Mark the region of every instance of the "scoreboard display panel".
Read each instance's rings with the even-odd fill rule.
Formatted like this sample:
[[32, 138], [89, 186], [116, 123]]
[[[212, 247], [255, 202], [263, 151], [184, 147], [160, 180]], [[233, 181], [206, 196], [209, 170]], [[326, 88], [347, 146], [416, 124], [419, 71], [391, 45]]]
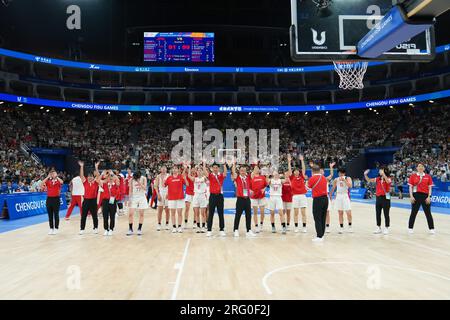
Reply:
[[215, 37], [214, 33], [202, 33], [190, 32], [170, 33], [144, 32], [144, 62], [151, 63], [213, 63], [215, 59], [214, 54]]

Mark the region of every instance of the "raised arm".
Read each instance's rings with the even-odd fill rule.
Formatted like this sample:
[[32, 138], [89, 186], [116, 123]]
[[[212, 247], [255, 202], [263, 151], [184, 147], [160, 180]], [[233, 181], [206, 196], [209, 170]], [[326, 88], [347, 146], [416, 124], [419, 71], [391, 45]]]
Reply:
[[223, 175], [226, 177], [228, 173], [228, 170], [227, 163], [224, 163]]
[[206, 165], [206, 161], [204, 160], [202, 163], [203, 170], [205, 177], [208, 177], [209, 175], [209, 170]]
[[302, 174], [305, 178], [306, 176], [306, 167], [304, 159], [304, 157], [305, 156], [301, 155], [299, 157], [300, 162], [301, 160]]
[[84, 162], [80, 161], [78, 161], [78, 163], [80, 167], [80, 177], [83, 183], [87, 180], [86, 179], [84, 173]]
[[374, 178], [369, 178], [368, 176], [368, 172], [369, 174], [370, 170], [366, 170], [364, 173], [365, 180], [369, 183], [370, 183], [376, 182], [376, 179]]
[[332, 194], [333, 196], [335, 189], [336, 191], [337, 186], [337, 183], [335, 179], [333, 182], [332, 188], [330, 192], [330, 197], [332, 197]]
[[233, 161], [231, 169], [231, 178], [233, 181], [236, 180], [237, 176], [236, 169], [236, 161], [234, 158]]
[[346, 179], [346, 183], [348, 188], [352, 188], [353, 186], [353, 182], [351, 177], [347, 177]]
[[325, 178], [329, 181], [331, 181], [333, 179], [334, 175], [334, 168], [336, 163], [334, 162], [332, 163], [330, 163], [330, 175]]
[[287, 155], [288, 167], [288, 172], [287, 172], [290, 177], [292, 174], [292, 168], [291, 164], [292, 160], [292, 156], [289, 154]]

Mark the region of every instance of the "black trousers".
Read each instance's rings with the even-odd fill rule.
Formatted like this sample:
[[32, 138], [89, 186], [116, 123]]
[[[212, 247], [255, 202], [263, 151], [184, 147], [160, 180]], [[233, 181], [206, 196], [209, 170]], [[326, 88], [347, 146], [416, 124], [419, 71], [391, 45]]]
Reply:
[[219, 217], [219, 223], [220, 231], [223, 231], [225, 226], [224, 217], [224, 198], [223, 194], [210, 194], [209, 203], [209, 210], [208, 219], [207, 223], [208, 231], [212, 231], [213, 219], [214, 213], [217, 207], [217, 209]]
[[313, 199], [313, 207], [312, 207], [315, 224], [316, 231], [318, 239], [319, 238], [323, 238], [326, 228], [326, 218], [328, 206], [329, 201], [327, 196], [321, 196], [323, 197], [318, 197]]
[[103, 216], [104, 230], [107, 231], [114, 230], [115, 224], [115, 218], [117, 206], [117, 202], [116, 200], [114, 204], [110, 204], [108, 199], [104, 199], [102, 202], [102, 212]]
[[248, 198], [238, 197], [236, 203], [236, 212], [234, 222], [234, 231], [239, 230], [239, 226], [241, 217], [243, 212], [245, 211], [246, 225], [247, 232], [251, 231], [251, 200]]
[[91, 215], [93, 220], [94, 228], [94, 229], [98, 229], [98, 225], [97, 204], [97, 200], [95, 199], [84, 199], [82, 207], [81, 225], [80, 230], [85, 230], [87, 217], [90, 212]]
[[387, 199], [386, 200], [386, 196], [377, 196], [376, 199], [376, 218], [377, 226], [381, 228], [381, 215], [383, 210], [385, 220], [385, 224], [386, 228], [390, 228], [390, 218], [389, 214], [391, 205], [391, 201]]
[[428, 226], [430, 230], [434, 229], [434, 221], [431, 212], [431, 204], [427, 204], [426, 201], [428, 194], [416, 192], [417, 193], [413, 193], [413, 195], [416, 201], [412, 206], [411, 213], [409, 221], [409, 229], [413, 229], [415, 222], [415, 220], [421, 206], [422, 206], [423, 209], [427, 220]]
[[46, 203], [46, 207], [48, 215], [50, 229], [58, 229], [59, 227], [59, 221], [60, 201], [60, 197], [47, 197]]

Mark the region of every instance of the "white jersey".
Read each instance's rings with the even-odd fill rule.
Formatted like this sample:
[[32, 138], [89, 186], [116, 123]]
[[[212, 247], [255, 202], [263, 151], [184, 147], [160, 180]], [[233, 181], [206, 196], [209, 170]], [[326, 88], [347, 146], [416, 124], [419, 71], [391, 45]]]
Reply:
[[[139, 182], [134, 179], [131, 180], [132, 186], [132, 195], [135, 197], [146, 197], [146, 190], [145, 181], [145, 177], [141, 177]], [[144, 188], [141, 187], [143, 186]]]
[[206, 178], [204, 177], [196, 177], [194, 181], [194, 194], [197, 195], [202, 194], [206, 194], [207, 192], [208, 187], [206, 183]]
[[169, 176], [167, 173], [164, 178], [161, 174], [158, 177], [159, 181], [158, 190], [160, 194], [167, 194], [168, 192], [168, 187], [164, 185], [166, 181]]
[[349, 188], [347, 185], [347, 177], [344, 177], [344, 180], [340, 180], [340, 178], [337, 178], [335, 179], [336, 183], [336, 190], [337, 194], [343, 194], [347, 195], [349, 192]]
[[75, 196], [84, 196], [85, 191], [83, 183], [80, 177], [78, 176], [72, 179], [72, 195]]
[[271, 179], [270, 182], [270, 196], [282, 196], [282, 183], [281, 179]]

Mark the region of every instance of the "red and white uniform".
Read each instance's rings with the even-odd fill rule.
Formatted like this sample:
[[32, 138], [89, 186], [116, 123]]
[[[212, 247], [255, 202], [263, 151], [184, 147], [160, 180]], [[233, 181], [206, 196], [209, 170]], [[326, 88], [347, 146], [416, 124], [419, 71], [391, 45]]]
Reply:
[[66, 215], [66, 219], [70, 218], [71, 215], [75, 206], [78, 206], [80, 210], [80, 216], [82, 213], [82, 206], [84, 194], [85, 192], [82, 180], [78, 175], [77, 177], [73, 178], [72, 181], [72, 185], [71, 200], [70, 205], [67, 211]]
[[282, 194], [283, 208], [286, 210], [290, 210], [292, 207], [292, 198], [293, 198], [291, 186], [290, 182], [287, 178], [283, 183], [282, 188]]
[[268, 207], [270, 211], [279, 210], [283, 210], [282, 189], [283, 185], [281, 179], [271, 179], [270, 182], [270, 194], [269, 203]]
[[254, 176], [251, 180], [251, 192], [250, 196], [251, 200], [251, 206], [254, 207], [262, 207], [266, 206], [265, 195], [265, 189], [267, 185], [266, 177], [262, 175], [257, 175], [259, 176]]
[[185, 184], [184, 177], [180, 174], [176, 176], [170, 175], [166, 180], [165, 185], [168, 189], [167, 200], [168, 198], [168, 205], [169, 209], [184, 209], [185, 205], [184, 198], [184, 193], [183, 188]]
[[320, 174], [314, 174], [308, 181], [308, 188], [312, 189], [312, 197], [315, 198], [324, 197], [324, 196], [328, 197], [328, 181], [324, 175]]
[[195, 177], [195, 180], [193, 181], [194, 193], [192, 200], [192, 206], [195, 208], [206, 208], [208, 205], [208, 199], [207, 194], [208, 186], [206, 182], [207, 181], [205, 177]]
[[307, 191], [305, 183], [305, 178], [301, 172], [298, 176], [292, 175], [289, 177], [291, 186], [292, 193], [293, 197], [292, 198], [292, 207], [295, 209], [303, 208], [307, 208], [308, 204], [306, 196]]
[[100, 198], [101, 202], [106, 200], [111, 202], [110, 203], [111, 205], [114, 200], [115, 201], [120, 194], [120, 190], [119, 185], [116, 184], [112, 182], [104, 182], [102, 186], [102, 190], [103, 190], [100, 194]]
[[336, 197], [334, 201], [334, 206], [336, 210], [341, 211], [349, 211], [351, 210], [350, 189], [347, 184], [347, 177], [344, 176], [342, 180], [342, 178], [337, 178], [335, 179], [336, 187]]
[[61, 192], [61, 188], [62, 186], [58, 179], [50, 179], [48, 180], [47, 180], [45, 184], [47, 191], [47, 197], [51, 198], [55, 197], [59, 197]]
[[390, 192], [392, 181], [391, 183], [391, 179], [389, 179], [386, 181], [383, 180], [383, 182], [381, 177], [377, 177], [376, 180], [376, 196], [386, 196], [386, 194]]
[[83, 185], [84, 185], [85, 193], [84, 199], [87, 200], [96, 200], [98, 195], [99, 186], [97, 182], [95, 181], [91, 182], [93, 183], [88, 182], [88, 179], [86, 179]]
[[218, 174], [210, 173], [208, 177], [209, 182], [209, 186], [210, 194], [222, 194], [223, 192], [222, 188], [225, 178], [225, 177], [222, 172]]
[[146, 195], [147, 191], [146, 181], [145, 177], [141, 177], [139, 181], [137, 181], [134, 179], [130, 180], [130, 184], [132, 189], [132, 194], [130, 200], [130, 208], [133, 209], [147, 209], [150, 207], [149, 206]]
[[416, 173], [412, 175], [411, 175], [409, 179], [408, 183], [413, 192], [414, 193], [418, 192], [419, 193], [429, 194], [429, 187], [434, 185], [432, 178], [430, 175], [424, 173], [422, 174]]
[[189, 202], [191, 203], [193, 199], [194, 193], [194, 181], [189, 178], [189, 176], [186, 177], [186, 178], [189, 184], [186, 187], [185, 194], [186, 192], [185, 198], [185, 202]]

